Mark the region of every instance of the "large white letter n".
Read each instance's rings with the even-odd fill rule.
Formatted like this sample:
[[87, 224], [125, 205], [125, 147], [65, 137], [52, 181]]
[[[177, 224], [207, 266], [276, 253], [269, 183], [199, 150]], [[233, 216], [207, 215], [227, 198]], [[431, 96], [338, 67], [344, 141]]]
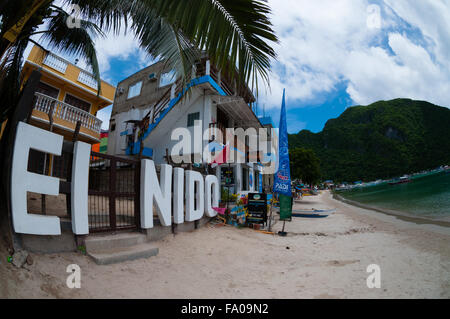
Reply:
[[55, 196], [59, 194], [59, 179], [51, 177], [33, 173], [27, 171], [29, 154], [29, 149], [34, 149], [43, 152], [60, 156], [64, 137], [21, 122], [19, 122], [15, 141], [11, 177], [11, 202], [13, 225], [15, 232], [19, 233], [41, 235], [60, 235], [61, 231], [59, 218], [55, 216], [44, 216], [27, 213], [27, 192], [33, 192]]
[[159, 185], [154, 162], [151, 160], [141, 160], [141, 190], [140, 194], [141, 210], [141, 227], [144, 229], [148, 229], [153, 228], [153, 203], [156, 203], [158, 214], [160, 221], [163, 226], [170, 226], [172, 222], [171, 218], [172, 186], [172, 166], [163, 164], [161, 165], [160, 184]]

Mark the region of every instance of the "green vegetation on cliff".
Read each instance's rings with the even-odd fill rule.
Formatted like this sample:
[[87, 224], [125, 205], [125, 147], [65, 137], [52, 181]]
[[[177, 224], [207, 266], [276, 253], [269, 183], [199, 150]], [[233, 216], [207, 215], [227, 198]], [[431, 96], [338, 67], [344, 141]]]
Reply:
[[291, 150], [299, 147], [313, 150], [320, 159], [321, 165], [322, 178], [342, 182], [365, 181], [390, 178], [413, 172], [421, 171], [450, 163], [450, 110], [427, 102], [404, 99], [398, 99], [390, 101], [382, 101], [366, 106], [357, 106], [349, 108], [338, 118], [329, 120], [326, 124], [323, 131], [318, 134], [305, 130], [289, 137], [289, 143]]
[[291, 178], [296, 179], [301, 179], [305, 183], [311, 185], [315, 184], [319, 181], [321, 176], [320, 169], [320, 161], [316, 155], [313, 150], [308, 149], [300, 148], [290, 149], [290, 158]]

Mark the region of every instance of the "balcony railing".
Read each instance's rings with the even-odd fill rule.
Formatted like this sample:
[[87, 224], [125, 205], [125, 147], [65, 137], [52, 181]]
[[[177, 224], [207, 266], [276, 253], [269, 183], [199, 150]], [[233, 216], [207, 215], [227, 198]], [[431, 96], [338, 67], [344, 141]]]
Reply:
[[48, 53], [45, 58], [43, 62], [43, 64], [48, 66], [64, 74], [65, 74], [66, 70], [68, 66], [68, 62], [65, 60], [51, 53]]
[[35, 94], [36, 98], [34, 109], [48, 114], [53, 106], [53, 118], [57, 118], [68, 121], [74, 123], [81, 121], [82, 126], [99, 134], [101, 130], [102, 121], [96, 117], [89, 113], [78, 108], [65, 103], [40, 93], [36, 92]]
[[78, 77], [78, 81], [94, 89], [97, 89], [98, 86], [97, 81], [93, 76], [92, 74], [86, 71], [82, 70], [81, 69]]
[[[184, 91], [181, 80], [179, 80], [172, 84], [172, 85], [151, 108], [141, 121], [141, 125], [140, 129], [146, 131], [149, 125], [156, 123], [163, 113], [168, 107], [171, 101], [181, 93]], [[231, 96], [236, 95], [237, 89], [233, 87], [228, 79], [221, 76], [220, 71], [212, 65], [209, 60], [203, 60], [192, 67], [192, 78], [201, 77], [206, 75], [211, 76], [216, 83], [223, 89], [225, 93]], [[220, 129], [223, 129], [224, 139], [226, 140], [225, 132], [223, 128]], [[136, 140], [129, 141], [133, 144]], [[251, 92], [247, 94], [251, 95]]]

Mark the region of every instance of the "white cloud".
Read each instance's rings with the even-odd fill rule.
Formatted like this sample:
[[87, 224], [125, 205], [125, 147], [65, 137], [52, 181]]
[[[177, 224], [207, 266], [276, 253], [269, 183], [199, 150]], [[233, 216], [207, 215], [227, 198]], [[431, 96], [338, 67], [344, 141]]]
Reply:
[[[400, 97], [427, 100], [433, 103], [449, 107], [450, 93], [450, 0], [416, 1], [402, 0], [268, 0], [273, 11], [272, 18], [275, 30], [280, 38], [280, 44], [275, 46], [278, 56], [278, 61], [274, 63], [271, 79], [271, 91], [265, 95], [262, 91], [260, 104], [265, 105], [266, 109], [280, 106], [282, 89], [286, 88], [289, 101], [316, 104], [324, 99], [327, 93], [332, 92], [346, 84], [346, 90], [354, 104], [368, 104], [381, 99], [390, 99]], [[116, 36], [111, 33], [105, 38], [96, 40], [96, 45], [102, 78], [110, 82], [112, 73], [111, 63], [112, 59], [118, 59], [130, 64], [130, 72], [123, 75], [122, 79], [151, 63], [151, 59], [141, 50], [132, 32], [122, 33]], [[381, 7], [381, 29], [368, 27], [368, 6], [375, 3]], [[297, 106], [294, 102], [290, 106]]]
[[118, 36], [112, 33], [114, 32], [110, 32], [103, 38], [98, 38], [95, 42], [99, 63], [100, 71], [104, 73], [110, 70], [110, 59], [116, 58], [124, 61], [129, 60], [131, 56], [139, 58], [136, 60], [132, 59], [133, 67], [138, 66], [142, 68], [146, 66], [150, 59], [148, 58], [143, 50], [139, 48], [139, 44], [132, 32], [120, 32]]
[[[449, 106], [450, 88], [450, 0], [421, 1], [391, 0], [379, 1], [382, 15], [381, 29], [367, 27], [368, 6], [374, 2], [365, 0], [269, 0], [273, 12], [273, 23], [281, 42], [276, 48], [279, 59], [274, 64], [274, 73], [271, 80], [272, 91], [263, 98], [268, 106], [279, 107], [279, 99], [284, 86], [291, 101], [313, 102], [325, 93], [335, 90], [337, 85], [343, 82], [348, 83], [347, 92], [355, 104], [368, 104], [377, 100], [404, 97], [427, 100], [444, 106]], [[409, 30], [405, 29], [406, 22], [410, 24]]]

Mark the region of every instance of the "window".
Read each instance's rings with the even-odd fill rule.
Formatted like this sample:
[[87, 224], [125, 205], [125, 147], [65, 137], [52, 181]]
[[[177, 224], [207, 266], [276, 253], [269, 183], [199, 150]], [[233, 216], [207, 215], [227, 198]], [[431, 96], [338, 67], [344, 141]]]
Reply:
[[91, 104], [80, 99], [72, 95], [68, 94], [66, 94], [64, 102], [70, 105], [80, 109], [87, 112], [90, 112]]
[[242, 186], [242, 191], [248, 191], [249, 189], [249, 169], [247, 168], [242, 168], [242, 181], [243, 179]]
[[187, 128], [188, 127], [193, 127], [195, 123], [195, 121], [200, 119], [200, 113], [198, 112], [194, 113], [192, 113], [188, 114]]
[[158, 86], [163, 87], [169, 85], [175, 82], [176, 78], [175, 73], [175, 71], [173, 70], [166, 73], [162, 73], [160, 79], [160, 85]]
[[129, 99], [140, 95], [142, 86], [142, 81], [140, 81], [129, 87], [128, 93], [128, 97], [127, 98]]
[[42, 82], [40, 82], [36, 91], [43, 94], [51, 97], [56, 99], [57, 98], [59, 94], [59, 90], [46, 84]]

